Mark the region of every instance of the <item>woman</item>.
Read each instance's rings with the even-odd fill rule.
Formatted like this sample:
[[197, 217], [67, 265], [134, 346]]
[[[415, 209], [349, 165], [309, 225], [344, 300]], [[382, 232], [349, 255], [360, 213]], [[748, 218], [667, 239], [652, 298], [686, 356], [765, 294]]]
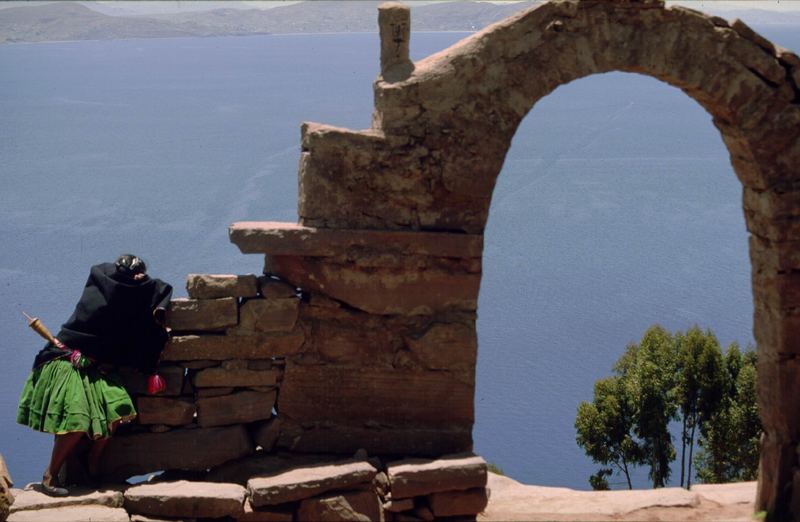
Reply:
[[136, 415], [134, 403], [114, 370], [119, 366], [133, 366], [151, 377], [149, 392], [163, 392], [163, 384], [155, 375], [158, 359], [167, 339], [164, 318], [173, 288], [160, 280], [147, 276], [145, 263], [135, 255], [122, 255], [115, 263], [104, 263], [93, 266], [81, 297], [72, 315], [57, 334], [55, 342], [47, 344], [36, 356], [32, 371], [22, 391], [16, 422], [37, 430], [54, 434], [55, 440], [50, 462], [37, 489], [52, 496], [64, 496], [69, 492], [56, 484], [60, 468], [85, 435], [94, 442], [89, 452], [88, 469], [90, 475], [97, 475], [101, 454], [118, 424], [133, 419]]

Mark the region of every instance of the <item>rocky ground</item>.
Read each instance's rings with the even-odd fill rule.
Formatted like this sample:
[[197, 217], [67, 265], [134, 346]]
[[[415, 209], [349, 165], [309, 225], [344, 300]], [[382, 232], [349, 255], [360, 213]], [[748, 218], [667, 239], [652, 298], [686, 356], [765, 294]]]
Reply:
[[[752, 482], [722, 485], [699, 485], [688, 491], [678, 488], [650, 490], [599, 492], [587, 492], [568, 489], [525, 485], [506, 477], [489, 473], [488, 483], [491, 493], [489, 506], [477, 519], [481, 521], [692, 521], [753, 521], [753, 506], [756, 484]], [[93, 520], [116, 521], [155, 520], [141, 515], [130, 516], [124, 508], [123, 491], [111, 489], [96, 491], [76, 491], [74, 495], [61, 499], [51, 498], [36, 492], [15, 489], [15, 500], [9, 522], [63, 522]]]

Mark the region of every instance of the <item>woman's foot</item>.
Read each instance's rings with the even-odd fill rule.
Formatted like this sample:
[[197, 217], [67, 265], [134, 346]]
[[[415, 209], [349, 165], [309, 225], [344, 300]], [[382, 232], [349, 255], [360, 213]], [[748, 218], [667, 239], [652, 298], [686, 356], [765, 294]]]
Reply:
[[41, 483], [34, 483], [31, 488], [52, 497], [64, 497], [69, 495], [69, 491], [63, 487], [57, 486], [53, 478], [45, 473]]

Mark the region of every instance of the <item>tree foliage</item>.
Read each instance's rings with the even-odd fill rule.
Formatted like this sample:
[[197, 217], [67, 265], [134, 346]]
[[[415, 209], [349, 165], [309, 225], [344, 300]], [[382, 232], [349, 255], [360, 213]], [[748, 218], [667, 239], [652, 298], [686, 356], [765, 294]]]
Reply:
[[[747, 352], [743, 355], [734, 342], [723, 357], [718, 340], [711, 330], [702, 331], [698, 326], [673, 334], [655, 324], [645, 332], [639, 343], [631, 343], [614, 366], [614, 375], [595, 382], [593, 402], [583, 402], [579, 405], [575, 423], [578, 444], [592, 460], [603, 467], [588, 480], [594, 489], [608, 489], [607, 477], [616, 472], [624, 476], [630, 489], [632, 467], [649, 465], [649, 476], [654, 488], [669, 484], [672, 463], [677, 454], [669, 428], [671, 421], [678, 420], [681, 426], [681, 486], [691, 487], [693, 462], [698, 478], [704, 482], [721, 482], [752, 479], [756, 474], [758, 459], [758, 442], [761, 430], [756, 404], [755, 385], [755, 352]], [[700, 447], [698, 455], [694, 455], [695, 442]]]

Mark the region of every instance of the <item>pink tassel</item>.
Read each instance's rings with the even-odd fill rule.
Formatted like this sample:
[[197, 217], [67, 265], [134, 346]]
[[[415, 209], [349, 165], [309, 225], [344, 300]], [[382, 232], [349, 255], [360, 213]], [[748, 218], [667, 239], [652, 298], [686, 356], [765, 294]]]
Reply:
[[153, 374], [148, 378], [147, 391], [149, 395], [153, 395], [161, 393], [165, 391], [167, 386], [165, 381], [161, 376], [157, 374]]

